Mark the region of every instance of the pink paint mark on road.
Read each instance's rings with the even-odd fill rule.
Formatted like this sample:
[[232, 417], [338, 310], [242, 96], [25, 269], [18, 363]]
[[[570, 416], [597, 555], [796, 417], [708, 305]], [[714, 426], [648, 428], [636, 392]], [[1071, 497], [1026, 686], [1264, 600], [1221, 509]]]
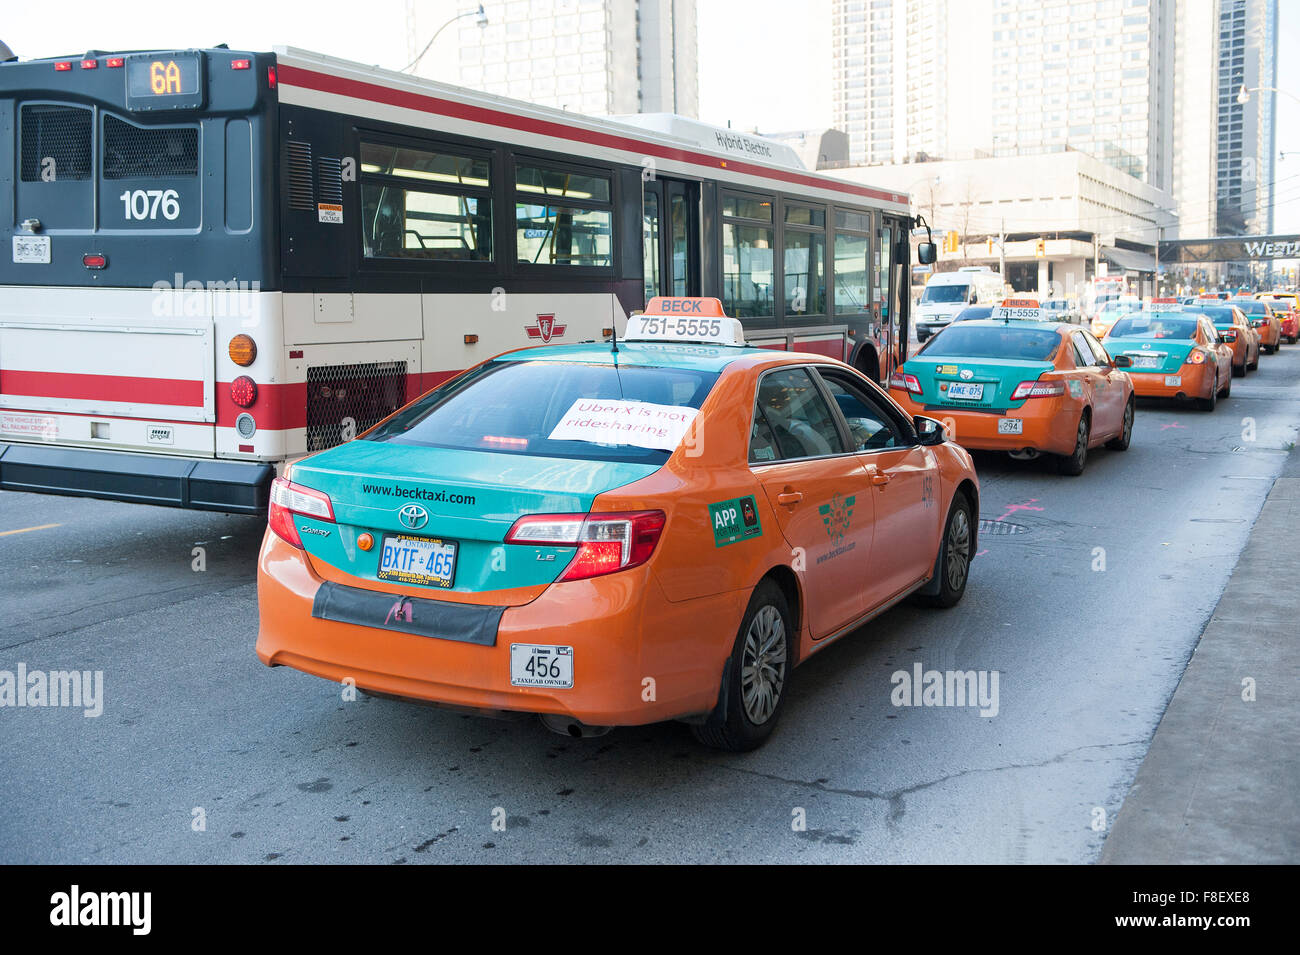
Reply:
[[978, 557], [986, 555], [990, 552], [987, 548], [976, 553], [975, 556]]
[[1166, 430], [1171, 428], [1180, 429], [1185, 429], [1186, 426], [1178, 422], [1174, 422], [1162, 425], [1161, 424], [1160, 431]]
[[1019, 511], [1043, 511], [1044, 507], [1036, 506], [1038, 499], [1029, 499], [1028, 501], [1020, 504], [1015, 504], [1007, 505], [1006, 511], [996, 520], [1003, 521], [1013, 514]]

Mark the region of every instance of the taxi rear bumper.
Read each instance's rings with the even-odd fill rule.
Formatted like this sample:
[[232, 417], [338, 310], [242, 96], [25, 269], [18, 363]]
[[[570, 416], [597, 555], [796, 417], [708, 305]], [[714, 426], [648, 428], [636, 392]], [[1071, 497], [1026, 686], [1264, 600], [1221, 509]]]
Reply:
[[[1208, 361], [1198, 365], [1184, 364], [1174, 373], [1127, 370], [1137, 397], [1167, 398], [1208, 398], [1214, 386], [1215, 363]], [[1175, 385], [1168, 382], [1173, 378], [1179, 379]]]
[[[890, 395], [911, 415], [922, 415], [944, 422], [955, 442], [964, 447], [975, 450], [1020, 451], [1028, 449], [1067, 456], [1074, 451], [1078, 422], [1078, 412], [1074, 404], [1061, 397], [1027, 399], [1020, 408], [1003, 411], [977, 411], [915, 402], [909, 392], [891, 388]], [[1000, 433], [999, 421], [1020, 420], [1020, 434]]]
[[[387, 620], [383, 605], [401, 603], [401, 594], [351, 587], [374, 599], [353, 599], [346, 613], [316, 613], [325, 581], [310, 568], [303, 554], [268, 530], [258, 559], [259, 630], [255, 652], [267, 666], [283, 665], [339, 683], [349, 679], [362, 690], [484, 712], [551, 714], [592, 726], [636, 725], [709, 714], [716, 705], [721, 676], [749, 596], [742, 592], [721, 594], [675, 603], [668, 601], [647, 566], [592, 579], [551, 585], [534, 601], [518, 606], [453, 605], [469, 612], [468, 638], [456, 627], [445, 637], [410, 631], [412, 626]], [[573, 687], [516, 687], [511, 681], [511, 643], [573, 647]], [[413, 618], [437, 611], [435, 599], [413, 606]], [[367, 612], [375, 618], [368, 626], [357, 621]]]

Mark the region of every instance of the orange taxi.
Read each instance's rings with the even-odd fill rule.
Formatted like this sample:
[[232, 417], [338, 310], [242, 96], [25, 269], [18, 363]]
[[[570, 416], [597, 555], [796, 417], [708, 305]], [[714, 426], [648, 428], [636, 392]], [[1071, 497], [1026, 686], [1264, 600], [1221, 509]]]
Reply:
[[1202, 410], [1213, 411], [1219, 398], [1230, 395], [1232, 374], [1232, 350], [1206, 316], [1182, 310], [1175, 298], [1155, 298], [1144, 311], [1127, 314], [1113, 325], [1102, 343], [1115, 359], [1123, 356], [1129, 359], [1128, 373], [1138, 397], [1193, 399]]
[[1199, 313], [1205, 315], [1215, 327], [1223, 341], [1231, 346], [1233, 354], [1232, 376], [1243, 377], [1251, 371], [1258, 369], [1261, 353], [1261, 337], [1243, 311], [1228, 301], [1212, 296], [1201, 295], [1192, 304], [1182, 306], [1184, 311]]
[[952, 325], [940, 332], [896, 371], [890, 382], [890, 394], [908, 414], [933, 416], [942, 420], [956, 441], [966, 448], [1009, 452], [1017, 458], [1031, 459], [1043, 454], [1055, 455], [1061, 474], [1077, 475], [1083, 472], [1090, 449], [1103, 445], [1125, 451], [1131, 440], [1135, 411], [1134, 386], [1124, 370], [1129, 359], [1113, 360], [1093, 335], [1075, 325], [1043, 321], [1035, 300], [1007, 300], [994, 310], [991, 318]]
[[1251, 298], [1238, 296], [1230, 301], [1232, 305], [1242, 311], [1260, 338], [1260, 348], [1263, 353], [1274, 354], [1279, 350], [1283, 335], [1282, 323], [1271, 304]]
[[675, 719], [689, 722], [702, 743], [730, 750], [752, 749], [770, 734], [788, 697], [793, 667], [903, 598], [946, 608], [962, 598], [976, 546], [979, 486], [968, 452], [945, 440], [940, 423], [903, 412], [880, 387], [836, 359], [745, 346], [740, 322], [725, 316], [717, 299], [655, 298], [618, 341], [515, 350], [478, 365], [404, 407], [357, 439], [298, 461], [275, 483], [258, 573], [258, 658], [373, 692], [475, 711], [539, 714], [550, 729], [572, 736], [598, 735], [612, 727]]
[[1296, 344], [1300, 336], [1300, 294], [1281, 290], [1256, 293], [1255, 298], [1269, 304], [1276, 312], [1281, 323], [1281, 334], [1289, 344]]

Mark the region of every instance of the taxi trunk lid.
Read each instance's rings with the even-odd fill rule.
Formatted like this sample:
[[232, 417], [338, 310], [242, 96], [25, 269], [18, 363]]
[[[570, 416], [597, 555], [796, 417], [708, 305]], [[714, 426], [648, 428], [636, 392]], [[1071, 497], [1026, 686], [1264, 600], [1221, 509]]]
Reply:
[[1176, 373], [1186, 361], [1196, 342], [1189, 341], [1157, 340], [1149, 342], [1122, 342], [1118, 340], [1109, 340], [1106, 345], [1111, 355], [1127, 355], [1132, 361], [1132, 366], [1125, 370], [1138, 373]]
[[973, 361], [947, 358], [927, 359], [919, 355], [906, 362], [906, 370], [916, 376], [923, 392], [917, 397], [926, 407], [954, 409], [1001, 411], [1020, 407], [1026, 399], [1012, 401], [1012, 395], [1020, 382], [1034, 380], [1054, 368], [1053, 362], [1018, 359], [981, 358]]
[[[390, 442], [358, 440], [312, 456], [293, 466], [291, 481], [329, 495], [335, 516], [335, 523], [294, 515], [306, 553], [319, 573], [322, 562], [352, 578], [354, 586], [394, 590], [415, 585], [432, 597], [447, 593], [470, 594], [544, 586], [555, 581], [573, 556], [574, 548], [503, 544], [504, 536], [519, 516], [537, 513], [587, 513], [598, 494], [635, 481], [658, 469], [653, 465], [408, 446]], [[380, 566], [388, 539], [390, 556], [402, 563], [415, 556], [454, 552], [451, 568], [439, 561], [438, 571], [449, 571], [450, 587], [404, 579], [410, 568], [397, 565]], [[371, 534], [375, 543], [368, 552], [359, 548], [356, 541], [363, 532]], [[419, 541], [440, 541], [444, 547], [432, 547]], [[404, 522], [402, 510], [414, 505]]]

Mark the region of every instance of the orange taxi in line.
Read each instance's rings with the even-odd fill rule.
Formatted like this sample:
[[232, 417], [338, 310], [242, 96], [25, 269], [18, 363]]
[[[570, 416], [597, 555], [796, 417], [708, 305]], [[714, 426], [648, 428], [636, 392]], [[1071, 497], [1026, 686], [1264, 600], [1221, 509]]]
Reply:
[[1248, 297], [1239, 296], [1231, 300], [1231, 304], [1245, 314], [1247, 320], [1259, 335], [1261, 351], [1266, 354], [1274, 354], [1279, 350], [1283, 335], [1282, 322], [1270, 304]]
[[968, 452], [946, 440], [939, 422], [903, 412], [879, 386], [836, 359], [745, 346], [740, 322], [725, 316], [717, 299], [655, 298], [618, 341], [515, 350], [476, 366], [403, 408], [357, 439], [297, 461], [274, 486], [258, 575], [258, 658], [368, 691], [482, 712], [539, 714], [550, 729], [573, 736], [597, 735], [614, 726], [683, 719], [707, 745], [732, 750], [753, 749], [770, 734], [788, 697], [793, 667], [905, 597], [946, 608], [962, 598], [976, 546], [979, 486]]
[[1125, 370], [1128, 358], [1113, 360], [1093, 335], [1075, 325], [1042, 321], [1036, 300], [1006, 300], [988, 318], [947, 327], [896, 371], [890, 382], [890, 394], [908, 414], [924, 414], [943, 420], [957, 442], [967, 448], [1010, 452], [1016, 458], [1031, 459], [1045, 453], [1055, 455], [1060, 473], [1076, 476], [1083, 472], [1090, 450], [1103, 444], [1118, 451], [1129, 448], [1135, 415], [1134, 386]]
[[1281, 290], [1256, 293], [1255, 298], [1268, 304], [1272, 307], [1280, 320], [1282, 337], [1290, 344], [1296, 344], [1300, 336], [1300, 294]]
[[1128, 373], [1138, 397], [1193, 399], [1202, 410], [1213, 411], [1219, 398], [1230, 395], [1232, 374], [1232, 350], [1206, 316], [1182, 310], [1175, 298], [1155, 298], [1143, 311], [1128, 313], [1113, 325], [1102, 343], [1115, 359], [1123, 356], [1129, 359]]
[[1201, 295], [1192, 304], [1182, 306], [1183, 311], [1204, 314], [1215, 327], [1223, 341], [1231, 346], [1233, 353], [1233, 377], [1244, 377], [1251, 371], [1258, 369], [1262, 349], [1260, 336], [1243, 311], [1229, 302], [1213, 296]]

